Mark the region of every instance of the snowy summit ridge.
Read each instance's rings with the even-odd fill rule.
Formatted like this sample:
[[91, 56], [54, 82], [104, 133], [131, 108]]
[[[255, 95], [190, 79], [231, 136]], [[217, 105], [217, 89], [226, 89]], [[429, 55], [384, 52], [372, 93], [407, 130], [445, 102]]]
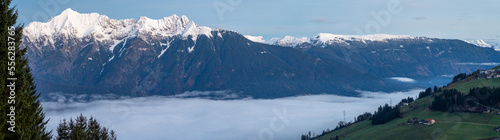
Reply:
[[463, 41], [476, 46], [487, 48], [492, 48], [497, 51], [500, 51], [500, 42], [496, 44], [494, 43], [496, 42], [487, 42], [483, 40], [463, 40]]
[[411, 37], [413, 36], [403, 35], [394, 35], [384, 34], [362, 35], [340, 35], [325, 33], [320, 33], [310, 38], [304, 37], [299, 37], [285, 36], [281, 38], [273, 38], [268, 41], [264, 40], [261, 36], [256, 37], [247, 35], [245, 36], [246, 38], [255, 42], [265, 43], [275, 45], [291, 47], [305, 43], [308, 43], [318, 45], [322, 45], [332, 43], [344, 43], [347, 41], [360, 41], [364, 42], [369, 41], [386, 41], [392, 39], [413, 39], [417, 37]]
[[[302, 44], [307, 43], [312, 45], [323, 46], [334, 43], [349, 44], [349, 41], [357, 41], [365, 43], [370, 42], [386, 42], [393, 39], [425, 39], [432, 42], [432, 38], [422, 37], [417, 37], [406, 35], [398, 35], [382, 34], [360, 35], [341, 35], [326, 33], [320, 33], [310, 38], [305, 37], [301, 37], [285, 36], [281, 38], [273, 38], [269, 40], [265, 40], [262, 36], [255, 36], [245, 35], [246, 38], [252, 41], [262, 43], [281, 46], [286, 47], [308, 47], [306, 46], [299, 46]], [[495, 42], [480, 40], [461, 40], [463, 41], [476, 46], [481, 47], [488, 48], [492, 48], [497, 51], [500, 51], [500, 42], [495, 43]]]
[[485, 42], [486, 41], [480, 40], [462, 40], [466, 42], [480, 47], [491, 48], [493, 45], [490, 44]]
[[406, 35], [396, 35], [382, 34], [362, 35], [340, 35], [325, 33], [320, 33], [310, 39], [313, 40], [317, 40], [321, 42], [337, 41], [346, 40], [355, 40], [362, 41], [360, 40], [371, 41], [386, 41], [390, 39], [413, 39], [414, 37]]
[[23, 34], [31, 41], [41, 42], [54, 44], [55, 38], [64, 37], [85, 38], [92, 37], [99, 41], [117, 42], [126, 38], [133, 37], [143, 34], [152, 35], [153, 38], [160, 38], [176, 36], [181, 36], [184, 38], [191, 36], [194, 41], [196, 40], [197, 36], [204, 35], [211, 37], [212, 28], [197, 25], [185, 16], [180, 17], [174, 14], [174, 15], [160, 19], [152, 19], [145, 17], [141, 17], [138, 19], [127, 19], [121, 20], [111, 19], [105, 15], [101, 15], [97, 13], [82, 14], [70, 9], [66, 9], [59, 15], [52, 18], [46, 22], [33, 22], [24, 28]]

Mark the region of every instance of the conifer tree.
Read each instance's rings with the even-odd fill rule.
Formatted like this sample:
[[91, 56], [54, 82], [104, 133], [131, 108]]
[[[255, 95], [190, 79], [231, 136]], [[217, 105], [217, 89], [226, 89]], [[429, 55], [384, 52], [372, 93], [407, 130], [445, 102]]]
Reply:
[[116, 140], [116, 135], [114, 131], [107, 128], [100, 125], [95, 118], [91, 116], [90, 119], [89, 119], [81, 114], [75, 118], [74, 121], [70, 118], [68, 122], [66, 119], [63, 119], [57, 128], [57, 131], [58, 135], [56, 139], [59, 140]]
[[59, 125], [57, 129], [57, 131], [58, 135], [57, 140], [65, 140], [70, 139], [70, 130], [68, 122], [67, 123], [66, 119], [63, 119]]
[[[42, 111], [42, 107], [40, 102], [38, 99], [40, 95], [36, 90], [36, 86], [34, 82], [34, 78], [28, 65], [28, 60], [25, 56], [26, 48], [20, 48], [22, 37], [22, 33], [23, 25], [16, 25], [15, 26], [18, 14], [14, 7], [9, 7], [12, 0], [1, 0], [0, 3], [0, 83], [0, 122], [0, 139], [7, 139], [12, 140], [19, 139], [42, 140], [47, 140], [51, 139], [51, 131], [46, 131], [46, 125], [49, 120], [45, 120], [45, 115]], [[7, 116], [7, 114], [11, 114], [13, 113], [16, 115]], [[5, 85], [15, 85], [10, 87]], [[10, 120], [12, 122], [5, 123]], [[17, 78], [14, 80], [11, 78]]]

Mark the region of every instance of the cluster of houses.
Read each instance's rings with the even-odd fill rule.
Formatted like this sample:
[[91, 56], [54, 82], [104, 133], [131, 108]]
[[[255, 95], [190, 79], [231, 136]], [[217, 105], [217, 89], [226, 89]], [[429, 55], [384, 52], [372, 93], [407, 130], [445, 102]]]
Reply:
[[410, 124], [418, 124], [429, 125], [433, 125], [436, 121], [433, 119], [423, 119], [419, 120], [418, 118], [414, 117], [412, 118], [411, 118], [407, 121], [409, 125]]
[[484, 78], [488, 79], [495, 78], [500, 78], [500, 69], [495, 70], [493, 69], [489, 70], [479, 70], [479, 73], [478, 78]]

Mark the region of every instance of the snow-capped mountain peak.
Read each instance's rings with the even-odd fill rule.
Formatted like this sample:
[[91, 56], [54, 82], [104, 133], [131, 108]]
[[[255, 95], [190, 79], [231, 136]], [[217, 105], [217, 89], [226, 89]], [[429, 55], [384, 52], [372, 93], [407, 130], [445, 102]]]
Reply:
[[101, 20], [105, 21], [110, 19], [106, 16], [102, 15], [102, 16], [96, 13], [85, 14], [81, 14], [71, 9], [67, 9], [59, 15], [52, 18], [45, 23], [37, 22], [32, 22], [25, 28], [24, 33], [27, 36], [36, 38], [44, 35], [65, 34], [71, 34], [78, 37], [82, 37], [87, 35], [95, 30], [95, 28], [100, 22]]
[[[195, 42], [197, 38], [197, 36], [202, 34], [207, 36], [208, 37], [212, 37], [212, 35], [211, 33], [212, 29], [208, 27], [200, 27], [197, 25], [192, 21], [187, 25], [187, 26], [181, 35], [185, 38], [192, 36], [192, 38]], [[184, 15], [183, 17], [185, 17]]]
[[192, 22], [185, 16], [180, 17], [174, 14], [174, 15], [160, 19], [157, 20], [148, 18], [148, 17], [143, 16], [139, 18], [135, 25], [135, 27], [138, 31], [143, 32], [149, 32], [153, 33], [152, 35], [168, 36], [177, 35], [183, 34], [185, 30]]
[[490, 44], [485, 42], [486, 41], [480, 40], [464, 40], [465, 42], [481, 47], [491, 48], [493, 45]]
[[492, 48], [497, 51], [500, 51], [500, 42], [495, 40], [489, 40], [485, 41], [480, 39], [481, 40], [463, 40], [463, 41], [468, 43], [471, 44], [475, 45], [475, 46], [487, 48]]
[[125, 39], [126, 38], [135, 37], [139, 37], [147, 40], [151, 38], [167, 38], [175, 36], [181, 36], [184, 40], [191, 35], [194, 41], [200, 35], [205, 35], [211, 38], [211, 28], [196, 25], [193, 21], [191, 21], [185, 16], [180, 17], [174, 14], [174, 15], [160, 19], [151, 19], [143, 16], [138, 19], [127, 19], [119, 20], [111, 19], [105, 15], [100, 15], [96, 13], [79, 13], [71, 9], [66, 9], [59, 15], [52, 18], [46, 22], [33, 22], [26, 26], [23, 32], [27, 39], [28, 39], [32, 42], [42, 42], [46, 45], [55, 43], [56, 38], [63, 37], [81, 39], [89, 37], [93, 38], [98, 41], [105, 42], [113, 49], [112, 45]]
[[305, 37], [299, 37], [287, 36], [282, 37], [284, 38], [271, 40], [273, 44], [281, 46], [294, 46], [299, 45], [305, 43], [307, 43], [311, 41], [309, 38]]

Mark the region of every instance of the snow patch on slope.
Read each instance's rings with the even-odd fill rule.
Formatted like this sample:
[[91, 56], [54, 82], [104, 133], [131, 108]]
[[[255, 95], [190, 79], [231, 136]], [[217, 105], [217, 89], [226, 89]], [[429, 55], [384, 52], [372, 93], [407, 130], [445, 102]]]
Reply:
[[114, 40], [113, 42], [115, 43], [109, 47], [109, 49], [112, 53], [114, 50], [114, 49], [116, 46], [117, 45], [123, 41], [124, 40]]
[[170, 42], [166, 43], [161, 43], [160, 41], [160, 46], [163, 46], [161, 47], [166, 46], [166, 48], [164, 48], [158, 56], [159, 59], [167, 50], [168, 50], [170, 46]]
[[262, 36], [258, 36], [244, 35], [244, 37], [251, 41], [261, 43], [266, 43], [266, 41]]
[[187, 49], [189, 54], [190, 53], [194, 51], [194, 47], [196, 46], [191, 46], [193, 47], [188, 47]]

